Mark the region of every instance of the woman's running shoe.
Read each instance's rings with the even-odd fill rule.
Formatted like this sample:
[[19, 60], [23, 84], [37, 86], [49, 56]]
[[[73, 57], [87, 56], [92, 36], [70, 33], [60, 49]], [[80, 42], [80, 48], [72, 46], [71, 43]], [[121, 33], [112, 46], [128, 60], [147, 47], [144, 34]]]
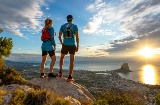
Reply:
[[40, 78], [46, 78], [47, 77], [45, 73], [41, 73]]

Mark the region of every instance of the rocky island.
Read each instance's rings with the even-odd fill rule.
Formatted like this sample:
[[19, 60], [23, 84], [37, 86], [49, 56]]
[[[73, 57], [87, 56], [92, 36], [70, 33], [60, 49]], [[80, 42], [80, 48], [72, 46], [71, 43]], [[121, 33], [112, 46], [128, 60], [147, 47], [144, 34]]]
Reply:
[[119, 73], [123, 73], [132, 72], [129, 68], [128, 63], [123, 63], [121, 66], [121, 68], [116, 70], [111, 70]]

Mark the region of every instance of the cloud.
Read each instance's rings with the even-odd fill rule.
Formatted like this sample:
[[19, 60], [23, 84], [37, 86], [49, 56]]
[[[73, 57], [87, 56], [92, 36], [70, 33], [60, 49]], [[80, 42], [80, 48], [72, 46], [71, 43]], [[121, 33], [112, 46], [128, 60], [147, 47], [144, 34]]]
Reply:
[[107, 55], [109, 54], [101, 49], [109, 47], [105, 44], [99, 44], [101, 45], [93, 46], [89, 46], [83, 47], [79, 49], [78, 53], [76, 53], [76, 56], [89, 57], [100, 57], [105, 56], [103, 57], [109, 56]]
[[[157, 48], [160, 44], [158, 43], [160, 30], [160, 2], [159, 0], [122, 0], [124, 1], [116, 2], [102, 2], [104, 1], [98, 2], [96, 1], [88, 6], [87, 9], [93, 15], [91, 19], [86, 25], [84, 28], [83, 32], [85, 33], [89, 32], [89, 34], [98, 32], [97, 34], [103, 35], [100, 32], [104, 32], [108, 30], [110, 30], [111, 31], [105, 34], [106, 35], [113, 35], [116, 37], [112, 37], [113, 41], [110, 45], [109, 49], [104, 49], [105, 52], [113, 53], [125, 51], [130, 51], [128, 50], [133, 49], [139, 45], [146, 43], [146, 38], [147, 36], [148, 44]], [[98, 19], [100, 19], [99, 22], [98, 21], [97, 23]], [[101, 30], [99, 33], [98, 30]]]
[[[84, 32], [91, 32], [93, 33], [97, 31], [98, 29], [105, 30], [105, 29], [110, 22], [110, 24], [117, 23], [117, 28], [120, 30], [126, 33], [140, 35], [145, 35], [151, 33], [155, 31], [160, 30], [159, 25], [160, 27], [160, 21], [159, 23], [160, 17], [160, 11], [159, 13], [160, 7], [160, 1], [158, 0], [153, 1], [149, 0], [139, 0], [137, 1], [133, 0], [129, 0], [127, 1], [123, 1], [118, 4], [107, 2], [100, 2], [94, 1], [96, 2], [92, 4], [87, 7], [87, 10], [91, 11], [89, 12], [94, 12], [93, 15], [93, 17], [84, 28]], [[105, 25], [106, 27], [103, 26]]]
[[159, 49], [160, 44], [159, 41], [160, 37], [158, 33], [153, 35], [148, 36], [144, 36], [138, 37], [130, 36], [130, 37], [119, 40], [114, 40], [111, 44], [110, 42], [111, 46], [110, 47], [106, 49], [101, 49], [105, 52], [110, 54], [108, 55], [129, 56], [136, 56], [137, 51], [147, 46], [150, 47], [155, 50], [156, 55], [159, 56], [160, 54], [160, 47]]
[[6, 31], [12, 33], [21, 37], [25, 37], [23, 33], [22, 33], [20, 29], [31, 30], [36, 30], [41, 27], [40, 19], [42, 18], [43, 12], [41, 10], [41, 6], [45, 5], [43, 0], [14, 0], [14, 2], [10, 0], [1, 0], [0, 3], [0, 26], [2, 26], [5, 32]]
[[[159, 0], [152, 2], [154, 1], [149, 0], [145, 1], [147, 0], [141, 0], [141, 2], [140, 2], [131, 9], [126, 13], [125, 12], [125, 16], [127, 17], [123, 18], [121, 26], [122, 30], [124, 30], [126, 32], [132, 33], [138, 35], [153, 35], [153, 32], [158, 31], [160, 30], [159, 25], [160, 27], [160, 22], [159, 24], [160, 18], [160, 11], [159, 13], [160, 7], [160, 1], [157, 1]], [[155, 6], [155, 2], [157, 3]], [[131, 1], [130, 3], [132, 3]]]

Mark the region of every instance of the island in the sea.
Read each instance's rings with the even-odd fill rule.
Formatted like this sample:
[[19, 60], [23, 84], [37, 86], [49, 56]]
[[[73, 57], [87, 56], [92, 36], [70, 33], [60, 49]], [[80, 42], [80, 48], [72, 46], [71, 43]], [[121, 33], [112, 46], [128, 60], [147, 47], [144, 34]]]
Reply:
[[111, 70], [119, 73], [123, 73], [132, 72], [129, 68], [128, 63], [123, 63], [120, 69], [115, 70]]

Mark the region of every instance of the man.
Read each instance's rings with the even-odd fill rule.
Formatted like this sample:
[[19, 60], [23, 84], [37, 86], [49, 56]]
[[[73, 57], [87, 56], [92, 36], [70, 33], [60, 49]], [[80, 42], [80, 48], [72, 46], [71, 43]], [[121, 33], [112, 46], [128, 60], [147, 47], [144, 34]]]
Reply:
[[[79, 46], [79, 40], [78, 29], [77, 25], [73, 24], [73, 17], [72, 15], [68, 15], [67, 17], [67, 21], [68, 23], [63, 24], [60, 29], [59, 34], [59, 39], [62, 45], [60, 60], [59, 65], [60, 70], [58, 76], [60, 77], [62, 76], [62, 72], [63, 62], [65, 55], [67, 55], [69, 51], [70, 57], [70, 62], [69, 73], [69, 77], [67, 79], [68, 82], [70, 82], [74, 80], [72, 77], [73, 70], [74, 66], [74, 56], [76, 51], [77, 53]], [[63, 43], [62, 40], [62, 34], [63, 36]], [[75, 36], [76, 38], [76, 45], [75, 42]]]

